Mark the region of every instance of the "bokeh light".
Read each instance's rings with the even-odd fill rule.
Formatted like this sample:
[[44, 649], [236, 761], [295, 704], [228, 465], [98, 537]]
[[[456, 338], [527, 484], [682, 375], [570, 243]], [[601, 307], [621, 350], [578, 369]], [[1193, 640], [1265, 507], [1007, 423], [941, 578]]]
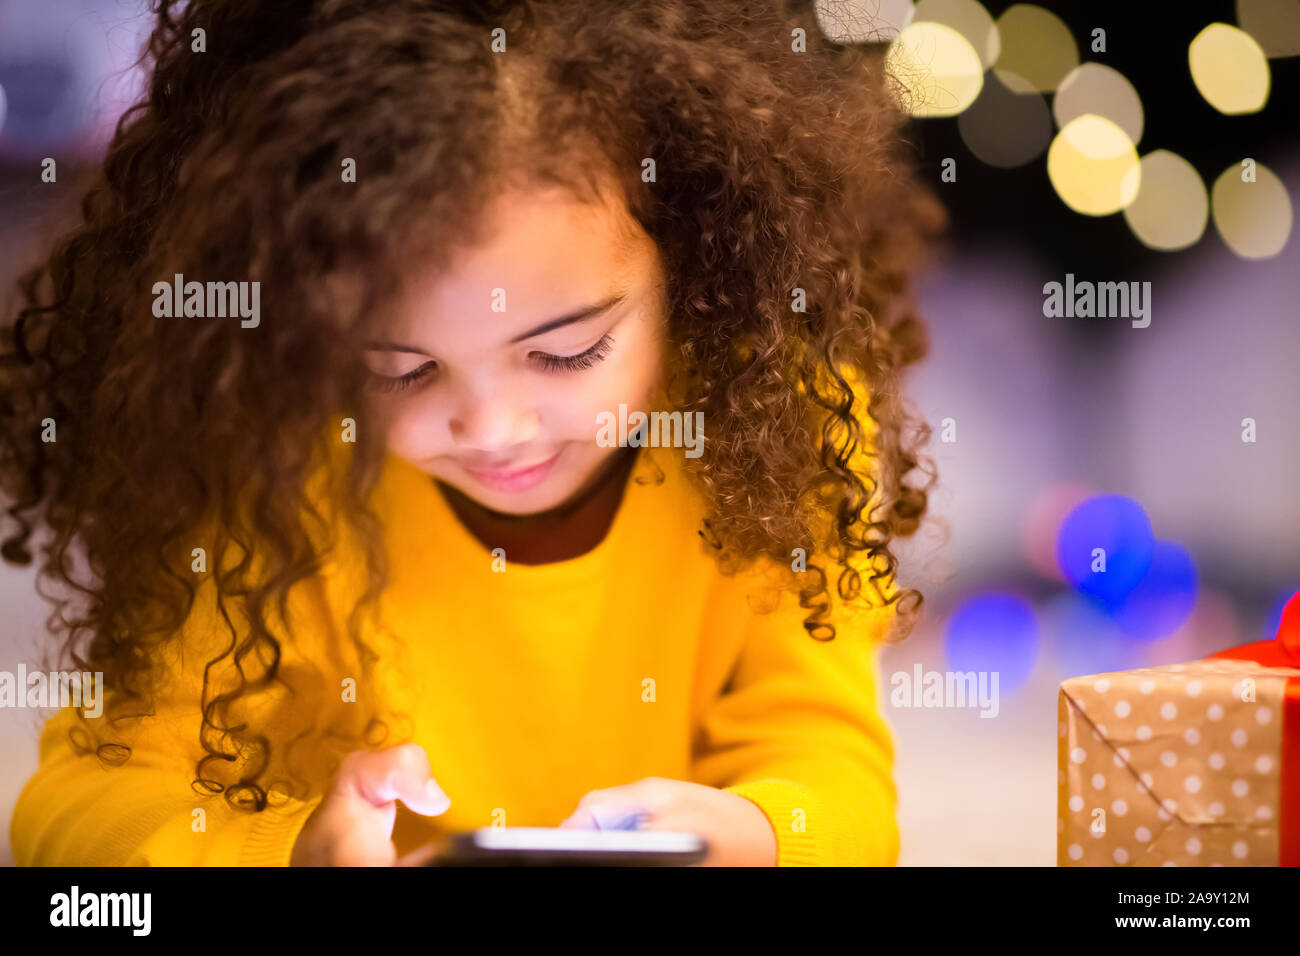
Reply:
[[28, 158], [50, 154], [53, 150], [69, 148], [83, 132], [88, 118], [90, 84], [104, 65], [88, 54], [85, 24], [72, 23], [51, 25], [63, 17], [56, 4], [53, 10], [38, 12], [36, 5], [0, 4], [0, 37], [3, 41], [3, 73], [6, 91], [4, 138], [0, 151], [9, 156]]
[[1233, 252], [1245, 259], [1263, 259], [1277, 255], [1287, 243], [1293, 224], [1293, 210], [1286, 187], [1277, 175], [1259, 163], [1254, 163], [1254, 182], [1243, 181], [1243, 167], [1239, 165], [1230, 166], [1216, 179], [1211, 191], [1211, 209], [1216, 229]]
[[1061, 200], [1074, 211], [1095, 216], [1111, 215], [1133, 202], [1139, 192], [1141, 181], [1141, 165], [1133, 142], [1120, 126], [1107, 118], [1086, 114], [1071, 121], [1059, 131], [1049, 147], [1047, 161], [1049, 179]]
[[1300, 54], [1300, 3], [1295, 0], [1236, 0], [1236, 18], [1238, 26], [1250, 35], [1260, 46], [1269, 58], [1289, 57]]
[[1037, 618], [1031, 603], [1018, 595], [1007, 593], [987, 593], [969, 599], [955, 609], [949, 620], [945, 634], [945, 658], [947, 669], [955, 671], [995, 671], [999, 673], [999, 692], [1006, 693], [1022, 685], [1031, 673], [1039, 655], [1040, 636]]
[[146, 71], [137, 61], [151, 22], [140, 4], [121, 4], [106, 0], [51, 0], [41, 3], [0, 3], [0, 75], [4, 81], [0, 126], [0, 156], [24, 164], [52, 156], [62, 160], [98, 158], [124, 110], [140, 98]]
[[1238, 645], [1251, 639], [1242, 628], [1237, 606], [1231, 598], [1222, 592], [1206, 587], [1202, 582], [1190, 620], [1181, 630], [1189, 630], [1196, 645], [1195, 654], [1204, 654], [1206, 646], [1218, 650]]
[[[1151, 522], [1142, 507], [1132, 499], [1117, 495], [1091, 497], [1073, 510], [1062, 524], [1057, 543], [1058, 561], [1065, 578], [1081, 591], [1095, 598], [1108, 608], [1113, 608], [1145, 577], [1153, 560], [1155, 544]], [[1092, 570], [1095, 562], [1100, 566], [1100, 557], [1104, 557], [1105, 572]], [[1105, 555], [1094, 557], [1095, 549], [1102, 549]]]
[[1298, 591], [1284, 604], [1280, 619], [1280, 629], [1278, 637], [1284, 637], [1289, 640], [1295, 637], [1300, 637], [1300, 591]]
[[1135, 653], [1131, 642], [1124, 639], [1113, 619], [1095, 602], [1072, 591], [1058, 595], [1046, 602], [1039, 612], [1043, 634], [1050, 639], [1055, 649], [1057, 670], [1061, 678], [1117, 671], [1134, 667]]
[[1121, 127], [1135, 145], [1141, 141], [1144, 125], [1144, 113], [1140, 97], [1131, 82], [1120, 72], [1106, 65], [1091, 62], [1082, 64], [1066, 75], [1057, 88], [1053, 103], [1053, 115], [1059, 128], [1063, 127], [1073, 120], [1086, 114], [1092, 114], [1106, 118]]
[[1271, 82], [1269, 64], [1262, 48], [1247, 32], [1227, 24], [1211, 23], [1190, 42], [1188, 54], [1190, 72], [1197, 89], [1210, 105], [1224, 114], [1235, 115], [1257, 112], [1267, 103]]
[[1030, 502], [1021, 526], [1021, 543], [1025, 555], [1034, 570], [1047, 579], [1058, 582], [1066, 582], [1057, 558], [1057, 539], [1059, 530], [1065, 520], [1083, 501], [1096, 495], [1096, 489], [1084, 483], [1058, 483], [1049, 486], [1036, 494]]
[[1079, 53], [1072, 32], [1061, 19], [1044, 8], [1030, 4], [1015, 4], [1007, 9], [996, 21], [1002, 51], [995, 66], [996, 71], [1008, 71], [1030, 82], [1038, 92], [1049, 92], [1055, 90], [1063, 78], [1079, 64]]
[[1294, 596], [1300, 593], [1300, 589], [1294, 589], [1285, 592], [1276, 600], [1269, 613], [1264, 626], [1264, 632], [1259, 639], [1269, 640], [1278, 638], [1283, 611]]
[[1187, 621], [1195, 604], [1199, 577], [1195, 564], [1187, 549], [1171, 541], [1156, 541], [1149, 567], [1142, 580], [1114, 606], [1113, 615], [1122, 632], [1127, 636], [1144, 641], [1153, 640], [1170, 635]]
[[[958, 130], [967, 148], [984, 163], [999, 168], [1015, 168], [1034, 160], [1046, 149], [1053, 132], [1050, 112], [1043, 95], [1032, 89], [1027, 82], [1008, 73], [987, 73], [982, 91], [973, 104], [957, 118]], [[1007, 80], [1015, 82], [1017, 87], [1008, 87]]]
[[952, 28], [933, 22], [912, 23], [899, 33], [890, 45], [886, 58], [887, 70], [902, 88], [903, 106], [912, 116], [929, 118], [954, 116], [969, 107], [979, 95], [983, 84], [983, 70], [977, 52], [962, 35]]
[[1136, 200], [1122, 210], [1124, 217], [1135, 236], [1149, 248], [1162, 251], [1173, 251], [1189, 247], [1199, 241], [1208, 223], [1209, 211], [1209, 196], [1203, 181], [1193, 166], [1180, 156], [1167, 150], [1156, 150], [1141, 158], [1141, 184]]
[[892, 39], [913, 20], [914, 8], [910, 0], [815, 0], [814, 11], [819, 27], [824, 36], [836, 43], [845, 44], [884, 42]]
[[1199, 659], [1209, 654], [1244, 642], [1237, 619], [1237, 612], [1231, 600], [1218, 592], [1207, 590], [1202, 582], [1195, 598], [1195, 603], [1187, 620], [1168, 635], [1148, 640], [1137, 639], [1123, 634], [1123, 639], [1132, 651], [1133, 667], [1146, 667]]
[[999, 33], [991, 15], [977, 0], [917, 0], [913, 22], [935, 22], [954, 29], [967, 40], [979, 55], [982, 67], [987, 70], [998, 60], [1001, 48]]

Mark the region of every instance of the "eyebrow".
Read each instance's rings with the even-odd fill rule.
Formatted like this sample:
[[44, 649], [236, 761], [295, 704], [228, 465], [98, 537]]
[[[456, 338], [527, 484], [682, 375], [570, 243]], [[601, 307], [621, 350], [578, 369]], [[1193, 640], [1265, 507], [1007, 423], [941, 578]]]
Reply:
[[[509, 344], [515, 344], [563, 327], [593, 318], [606, 312], [626, 299], [628, 293], [622, 293], [610, 297], [603, 301], [577, 310], [560, 317], [548, 321], [511, 339]], [[425, 355], [429, 354], [420, 349], [387, 341], [372, 341], [365, 344], [367, 349], [392, 351]]]

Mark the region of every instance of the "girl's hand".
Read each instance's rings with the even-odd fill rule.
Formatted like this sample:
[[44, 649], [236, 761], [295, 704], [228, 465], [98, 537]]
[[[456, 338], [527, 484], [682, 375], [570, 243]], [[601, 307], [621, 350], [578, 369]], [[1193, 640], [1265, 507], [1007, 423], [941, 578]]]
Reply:
[[399, 860], [391, 837], [396, 815], [396, 799], [413, 811], [428, 816], [440, 815], [450, 807], [450, 801], [433, 778], [427, 754], [420, 745], [411, 743], [381, 751], [362, 750], [349, 753], [343, 760], [330, 793], [312, 814], [295, 843], [290, 866], [357, 866], [420, 865], [431, 854], [425, 847]]
[[703, 866], [775, 866], [777, 861], [777, 843], [774, 829], [764, 813], [755, 803], [741, 796], [700, 784], [656, 777], [648, 777], [630, 784], [588, 792], [580, 801], [574, 813], [561, 824], [561, 828], [594, 829], [610, 827], [618, 820], [638, 813], [643, 815], [639, 830], [695, 832], [709, 841], [709, 851]]

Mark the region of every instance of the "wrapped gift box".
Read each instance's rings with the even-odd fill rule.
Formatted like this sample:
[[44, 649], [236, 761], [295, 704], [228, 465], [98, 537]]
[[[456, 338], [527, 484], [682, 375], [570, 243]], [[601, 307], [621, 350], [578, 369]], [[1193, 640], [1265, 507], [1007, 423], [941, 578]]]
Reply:
[[1058, 865], [1215, 866], [1300, 865], [1300, 597], [1299, 593], [1287, 604], [1278, 640], [1251, 643], [1194, 662], [1068, 679], [1062, 683], [1058, 699]]

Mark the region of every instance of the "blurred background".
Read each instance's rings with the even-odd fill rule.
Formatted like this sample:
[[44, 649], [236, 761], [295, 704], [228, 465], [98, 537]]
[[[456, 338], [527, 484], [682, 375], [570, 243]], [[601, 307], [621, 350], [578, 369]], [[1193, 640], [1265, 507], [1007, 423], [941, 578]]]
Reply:
[[[1064, 677], [1186, 661], [1246, 641], [1273, 638], [1283, 603], [1300, 588], [1300, 306], [1300, 245], [1293, 234], [1295, 197], [1300, 196], [1300, 0], [1136, 4], [1115, 2], [1011, 4], [965, 0], [821, 0], [808, 6], [811, 23], [838, 42], [880, 45], [900, 79], [916, 161], [950, 211], [953, 228], [917, 285], [932, 344], [930, 357], [909, 375], [908, 395], [934, 431], [929, 450], [940, 476], [924, 531], [901, 546], [903, 580], [927, 597], [919, 629], [882, 655], [881, 700], [896, 734], [904, 865], [1054, 865], [1056, 834], [1056, 695]], [[82, 174], [96, 163], [117, 119], [143, 88], [135, 63], [151, 22], [142, 0], [0, 0], [0, 301], [10, 304], [13, 280], [74, 211]], [[0, 565], [0, 671], [39, 660], [47, 613], [29, 572]], [[894, 676], [936, 671], [998, 671], [997, 716], [972, 708], [904, 707], [889, 701]], [[7, 821], [20, 788], [37, 765], [36, 736], [46, 711], [0, 709], [0, 820]], [[1138, 282], [1141, 308], [1106, 318], [1051, 308], [1050, 286]], [[1104, 589], [1089, 572], [1091, 548], [1104, 541], [1112, 572]], [[7, 824], [0, 836], [0, 863], [10, 863]], [[58, 161], [55, 182], [42, 180], [45, 158]]]

